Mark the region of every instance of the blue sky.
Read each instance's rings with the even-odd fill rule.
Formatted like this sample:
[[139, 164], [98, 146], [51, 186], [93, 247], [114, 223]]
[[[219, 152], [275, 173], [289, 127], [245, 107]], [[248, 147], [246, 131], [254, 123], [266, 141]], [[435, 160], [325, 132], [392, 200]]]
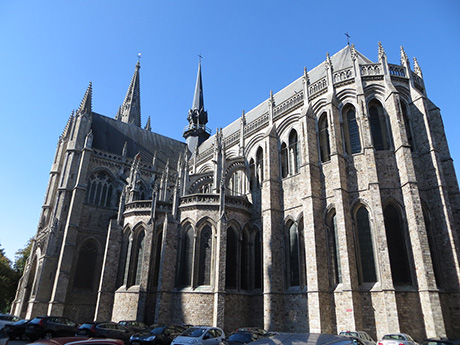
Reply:
[[325, 59], [327, 53], [334, 54], [347, 44], [345, 33], [349, 33], [357, 50], [376, 62], [378, 41], [382, 42], [390, 63], [399, 63], [401, 44], [411, 60], [415, 55], [422, 69], [428, 96], [441, 110], [452, 156], [458, 173], [460, 168], [460, 118], [457, 104], [460, 72], [460, 2], [456, 0], [386, 1], [287, 1], [153, 0], [88, 0], [70, 1], [2, 0], [0, 4], [0, 143], [2, 164], [0, 170], [0, 244], [9, 259], [35, 234], [58, 138], [62, 132], [72, 110], [78, 108], [89, 82], [93, 82], [93, 111], [113, 118], [124, 98], [137, 61], [137, 55], [141, 52], [141, 108], [143, 126], [150, 115], [153, 131], [181, 140], [188, 110], [192, 103], [199, 54], [203, 55], [202, 66], [205, 103], [209, 118], [208, 126], [215, 132], [216, 127], [223, 127], [268, 98], [270, 90], [278, 91], [302, 75], [304, 66], [311, 70]]

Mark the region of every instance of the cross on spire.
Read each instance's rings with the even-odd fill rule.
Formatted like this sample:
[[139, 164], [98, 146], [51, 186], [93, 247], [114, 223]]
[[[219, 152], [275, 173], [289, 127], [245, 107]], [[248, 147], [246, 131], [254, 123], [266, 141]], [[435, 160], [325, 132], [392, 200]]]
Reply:
[[202, 59], [203, 58], [201, 54], [198, 54], [199, 60], [200, 64]]
[[138, 53], [138, 63], [140, 63], [141, 55], [141, 53]]
[[351, 36], [347, 33], [349, 32], [346, 32], [345, 34], [347, 38], [347, 45], [351, 45], [350, 44], [349, 40]]

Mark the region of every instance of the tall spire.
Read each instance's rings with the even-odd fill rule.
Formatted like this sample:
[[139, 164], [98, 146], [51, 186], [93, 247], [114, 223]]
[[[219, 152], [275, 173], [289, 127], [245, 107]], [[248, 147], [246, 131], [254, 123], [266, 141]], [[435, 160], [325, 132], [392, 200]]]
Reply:
[[135, 71], [130, 84], [123, 103], [116, 118], [126, 123], [133, 124], [139, 127], [141, 126], [140, 101], [140, 77], [139, 73], [140, 65], [139, 60], [136, 65]]
[[92, 110], [92, 83], [90, 82], [82, 101], [78, 110], [77, 109], [77, 114], [81, 115], [84, 114], [91, 114]]
[[204, 104], [203, 89], [201, 73], [201, 59], [200, 59], [197, 76], [192, 108], [189, 110], [187, 119], [189, 124], [185, 129], [183, 135], [187, 142], [190, 151], [192, 152], [205, 140], [210, 137], [210, 132], [206, 125], [208, 121], [207, 113], [204, 109]]

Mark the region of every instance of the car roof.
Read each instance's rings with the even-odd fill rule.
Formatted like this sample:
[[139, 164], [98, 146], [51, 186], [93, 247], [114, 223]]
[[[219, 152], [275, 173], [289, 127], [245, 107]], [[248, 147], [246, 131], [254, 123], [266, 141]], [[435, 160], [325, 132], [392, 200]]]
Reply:
[[258, 340], [251, 342], [251, 345], [307, 345], [318, 345], [340, 343], [345, 344], [349, 343], [349, 344], [353, 343], [353, 339], [357, 339], [357, 338], [346, 336], [342, 336], [334, 334], [306, 333], [280, 333], [268, 338], [262, 338]]
[[77, 345], [81, 344], [83, 345], [88, 344], [86, 345], [93, 344], [93, 345], [100, 344], [116, 344], [120, 345], [124, 344], [123, 340], [118, 339], [104, 338], [88, 338], [86, 339], [80, 340], [67, 343], [65, 344], [68, 345]]

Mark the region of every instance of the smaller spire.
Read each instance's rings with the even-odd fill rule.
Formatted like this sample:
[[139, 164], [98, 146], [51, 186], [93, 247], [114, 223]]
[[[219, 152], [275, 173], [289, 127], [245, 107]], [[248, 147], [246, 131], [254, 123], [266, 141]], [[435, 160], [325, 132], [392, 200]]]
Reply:
[[116, 118], [126, 123], [135, 125], [141, 128], [140, 95], [140, 75], [139, 71], [140, 67], [140, 62], [138, 61], [136, 65], [134, 73], [123, 103], [117, 114]]
[[332, 62], [329, 54], [327, 51], [326, 56], [326, 61], [325, 65], [326, 69], [331, 68], [332, 66]]
[[379, 57], [383, 57], [386, 56], [385, 51], [381, 42], [380, 40], [378, 43], [378, 53]]
[[150, 115], [147, 120], [147, 121], [146, 125], [144, 129], [150, 131], [151, 131], [151, 124]]
[[400, 48], [400, 57], [401, 65], [408, 65], [408, 57], [402, 45]]
[[308, 72], [306, 67], [304, 65], [304, 71], [303, 75], [305, 80], [308, 80]]
[[354, 44], [352, 44], [351, 47], [351, 56], [353, 61], [357, 59], [357, 52]]
[[413, 58], [414, 64], [414, 73], [418, 75], [419, 77], [423, 79], [423, 76], [422, 71], [420, 67], [416, 58], [416, 57]]
[[92, 82], [90, 82], [83, 99], [78, 110], [77, 109], [77, 114], [91, 114], [92, 110]]

